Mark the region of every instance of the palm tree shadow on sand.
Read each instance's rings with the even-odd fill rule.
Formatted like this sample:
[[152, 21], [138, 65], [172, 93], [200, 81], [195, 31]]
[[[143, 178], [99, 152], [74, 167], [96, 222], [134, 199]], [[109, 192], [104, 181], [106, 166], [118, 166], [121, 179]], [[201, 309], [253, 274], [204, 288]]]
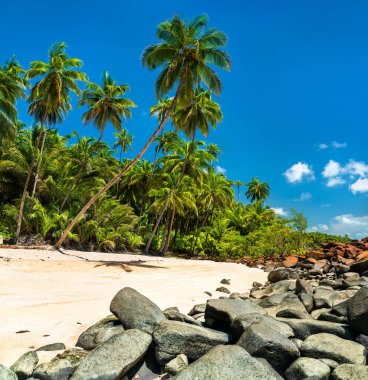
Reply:
[[146, 261], [141, 261], [137, 260], [135, 261], [131, 261], [123, 263], [119, 262], [109, 261], [100, 263], [95, 265], [94, 268], [101, 267], [119, 267], [125, 271], [127, 272], [131, 272], [134, 270], [129, 267], [147, 268], [150, 269], [169, 269], [169, 268], [162, 266], [146, 264]]

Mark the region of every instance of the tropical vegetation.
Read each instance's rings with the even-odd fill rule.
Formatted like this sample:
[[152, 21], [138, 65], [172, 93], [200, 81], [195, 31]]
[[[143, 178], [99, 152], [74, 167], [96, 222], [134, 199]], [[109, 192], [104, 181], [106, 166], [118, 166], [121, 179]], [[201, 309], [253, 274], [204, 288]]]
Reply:
[[[0, 68], [0, 233], [8, 243], [47, 242], [59, 246], [114, 252], [139, 249], [164, 255], [170, 252], [192, 255], [205, 255], [220, 259], [282, 255], [286, 253], [300, 253], [324, 241], [333, 240], [348, 241], [348, 237], [338, 237], [308, 232], [308, 225], [303, 213], [292, 210], [289, 219], [280, 217], [266, 204], [270, 194], [270, 185], [254, 176], [246, 185], [239, 181], [233, 181], [215, 170], [221, 148], [206, 140], [210, 130], [220, 124], [223, 116], [219, 102], [213, 97], [221, 94], [222, 85], [216, 69], [230, 70], [230, 59], [224, 49], [227, 39], [225, 33], [208, 26], [207, 16], [199, 16], [188, 22], [175, 16], [158, 26], [156, 33], [159, 42], [146, 48], [142, 55], [142, 64], [150, 70], [160, 69], [155, 86], [157, 101], [150, 109], [151, 117], [157, 117], [157, 128], [145, 145], [133, 159], [127, 158], [127, 153], [132, 147], [135, 139], [124, 126], [125, 120], [132, 117], [135, 103], [126, 97], [128, 85], [117, 83], [107, 71], [102, 76], [101, 85], [90, 81], [82, 70], [83, 64], [80, 59], [68, 57], [66, 43], [58, 43], [51, 47], [47, 62], [32, 61], [28, 70], [22, 68], [14, 56]], [[62, 123], [72, 109], [73, 97], [78, 97], [76, 104], [84, 110], [82, 121], [95, 126], [99, 133], [98, 139], [80, 135], [78, 131], [62, 137], [55, 125]], [[28, 113], [34, 117], [34, 125], [26, 126], [18, 119], [17, 102], [28, 101]], [[102, 140], [108, 124], [116, 130], [114, 134], [115, 142], [110, 146]], [[154, 159], [150, 161], [142, 157], [152, 143], [154, 147]], [[249, 203], [240, 202], [242, 193]]]

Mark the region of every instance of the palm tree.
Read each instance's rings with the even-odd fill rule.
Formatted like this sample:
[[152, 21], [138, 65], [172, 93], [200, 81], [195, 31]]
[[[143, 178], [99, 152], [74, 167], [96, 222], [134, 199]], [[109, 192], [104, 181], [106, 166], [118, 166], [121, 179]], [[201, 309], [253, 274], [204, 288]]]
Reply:
[[227, 39], [224, 33], [214, 28], [205, 29], [208, 22], [208, 16], [198, 16], [187, 24], [176, 15], [172, 20], [159, 24], [156, 34], [163, 42], [147, 47], [143, 53], [142, 58], [143, 65], [151, 69], [163, 68], [156, 82], [156, 94], [158, 99], [162, 99], [177, 85], [171, 106], [164, 118], [160, 121], [158, 127], [137, 156], [84, 206], [65, 230], [54, 247], [59, 248], [73, 227], [94, 202], [120, 179], [144, 154], [166, 123], [172, 112], [179, 106], [184, 106], [192, 100], [196, 85], [202, 84], [218, 95], [221, 90], [221, 82], [216, 73], [209, 65], [213, 65], [230, 71], [230, 57], [221, 49], [226, 45]]
[[246, 192], [246, 197], [253, 203], [257, 201], [266, 201], [269, 196], [270, 192], [270, 187], [266, 182], [262, 182], [257, 178], [259, 177], [253, 177], [249, 183], [245, 185], [249, 188]]
[[16, 125], [17, 119], [17, 111], [15, 106], [18, 98], [23, 99], [25, 98], [25, 90], [28, 84], [24, 77], [25, 71], [21, 67], [15, 57], [13, 56], [10, 60], [6, 62], [4, 66], [0, 68], [0, 143], [4, 139], [8, 139], [15, 136], [14, 135], [17, 129]]
[[237, 200], [239, 203], [240, 197], [240, 187], [245, 184], [242, 181], [238, 180], [237, 181], [233, 181], [232, 185], [236, 187], [237, 189]]
[[[103, 83], [102, 87], [95, 83], [89, 82], [86, 89], [82, 91], [78, 104], [79, 107], [88, 106], [87, 111], [83, 114], [82, 119], [83, 123], [87, 124], [91, 122], [94, 124], [100, 133], [99, 137], [95, 144], [91, 152], [92, 155], [95, 149], [99, 146], [108, 123], [110, 123], [119, 133], [123, 133], [122, 126], [122, 119], [126, 119], [131, 117], [131, 108], [137, 107], [131, 100], [124, 97], [129, 87], [124, 84], [118, 85], [109, 74], [106, 70], [103, 75]], [[82, 164], [75, 176], [74, 180], [61, 203], [60, 210], [62, 210], [70, 195], [81, 176], [86, 164]], [[131, 138], [130, 134], [126, 136]]]
[[[31, 62], [31, 66], [26, 75], [26, 79], [42, 78], [32, 87], [28, 100], [29, 102], [28, 112], [35, 117], [35, 121], [47, 126], [60, 123], [71, 108], [70, 101], [70, 93], [73, 92], [78, 95], [81, 93], [76, 81], [86, 81], [86, 75], [76, 69], [82, 67], [82, 61], [77, 58], [71, 58], [66, 55], [66, 44], [62, 42], [53, 45], [49, 51], [49, 59], [47, 63], [40, 61]], [[35, 153], [25, 183], [18, 216], [16, 236], [18, 241], [20, 235], [24, 206], [30, 179], [37, 157]], [[40, 129], [36, 145], [36, 151], [39, 147], [43, 128]], [[35, 181], [37, 182], [39, 169], [38, 164]], [[41, 157], [43, 152], [40, 152]]]
[[131, 149], [133, 139], [133, 135], [129, 134], [127, 130], [123, 128], [120, 132], [114, 133], [114, 137], [118, 140], [113, 144], [113, 148], [120, 147], [120, 155], [119, 159], [121, 162], [122, 158], [122, 152], [126, 153], [129, 149]]

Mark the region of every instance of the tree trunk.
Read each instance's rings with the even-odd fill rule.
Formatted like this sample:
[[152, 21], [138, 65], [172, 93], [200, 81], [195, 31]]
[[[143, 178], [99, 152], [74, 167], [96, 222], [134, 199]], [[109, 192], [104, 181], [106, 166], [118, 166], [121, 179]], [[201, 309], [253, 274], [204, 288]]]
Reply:
[[[23, 213], [25, 204], [26, 197], [30, 179], [37, 156], [35, 153], [32, 159], [26, 179], [23, 191], [18, 217], [17, 223], [16, 238], [17, 243], [18, 243], [21, 230], [21, 226], [23, 217]], [[35, 149], [37, 151], [40, 144], [40, 142], [42, 134], [42, 128], [40, 128]]]
[[169, 209], [166, 215], [166, 220], [164, 228], [162, 240], [161, 245], [159, 249], [161, 255], [164, 249], [165, 244], [167, 235], [169, 229], [169, 225], [171, 217], [170, 218], [171, 213]]
[[161, 122], [153, 134], [147, 142], [141, 151], [120, 173], [111, 180], [97, 193], [93, 196], [90, 200], [80, 211], [65, 230], [60, 237], [55, 246], [56, 249], [59, 249], [74, 226], [81, 218], [88, 209], [96, 202], [99, 197], [107, 192], [114, 184], [118, 182], [121, 177], [129, 170], [133, 167], [144, 154], [166, 123], [169, 117], [175, 106], [186, 76], [188, 68], [188, 64], [186, 62], [183, 75], [176, 91], [171, 107], [168, 112], [166, 116]]
[[171, 238], [172, 229], [175, 216], [175, 205], [174, 205], [172, 213], [170, 222], [167, 236], [166, 240], [162, 254], [165, 255], [169, 247]]
[[39, 176], [40, 169], [44, 147], [45, 142], [47, 133], [47, 130], [45, 129], [43, 136], [40, 152], [40, 156], [38, 161], [37, 164], [36, 174], [35, 177], [33, 189], [31, 197], [33, 198], [35, 195], [37, 184]]
[[[196, 232], [195, 238], [193, 244], [191, 254], [193, 254], [194, 256], [195, 251], [195, 247], [198, 239], [206, 221], [208, 218], [210, 211], [212, 200], [210, 200], [204, 217], [203, 222], [200, 227]], [[199, 219], [198, 220], [199, 222]], [[198, 224], [197, 225], [198, 227]]]

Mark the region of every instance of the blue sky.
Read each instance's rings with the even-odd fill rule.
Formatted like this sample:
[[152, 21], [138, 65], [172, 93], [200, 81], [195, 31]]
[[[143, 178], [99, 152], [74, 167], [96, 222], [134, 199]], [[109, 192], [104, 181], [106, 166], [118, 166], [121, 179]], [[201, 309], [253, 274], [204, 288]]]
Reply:
[[[92, 81], [99, 81], [105, 68], [121, 83], [128, 83], [132, 89], [128, 96], [139, 106], [134, 111], [134, 118], [126, 123], [126, 127], [135, 137], [133, 154], [138, 151], [155, 128], [156, 120], [149, 117], [149, 108], [155, 103], [154, 84], [157, 72], [150, 72], [140, 66], [141, 51], [148, 45], [155, 42], [155, 26], [175, 14], [189, 18], [201, 13], [209, 14], [210, 24], [226, 32], [229, 39], [227, 50], [232, 57], [232, 73], [220, 72], [224, 87], [220, 100], [224, 115], [223, 123], [209, 135], [208, 141], [219, 145], [224, 152], [218, 164], [231, 179], [247, 182], [254, 175], [271, 184], [270, 206], [285, 213], [292, 207], [305, 212], [311, 228], [332, 233], [349, 233], [356, 238], [368, 234], [368, 157], [367, 153], [368, 107], [368, 3], [364, 1], [322, 0], [243, 0], [193, 0], [127, 1], [66, 0], [62, 2], [14, 0], [1, 5], [2, 12], [0, 61], [5, 61], [14, 53], [26, 68], [31, 60], [47, 60], [47, 49], [55, 42], [64, 41], [69, 45], [68, 53], [84, 60], [84, 69]], [[92, 126], [85, 128], [81, 123], [82, 110], [74, 108], [59, 129], [63, 135], [77, 128], [81, 134], [97, 135]], [[26, 113], [26, 105], [20, 103], [20, 119], [32, 123]], [[105, 137], [106, 142], [113, 143], [112, 129], [108, 128]], [[152, 157], [153, 146], [147, 156]]]

